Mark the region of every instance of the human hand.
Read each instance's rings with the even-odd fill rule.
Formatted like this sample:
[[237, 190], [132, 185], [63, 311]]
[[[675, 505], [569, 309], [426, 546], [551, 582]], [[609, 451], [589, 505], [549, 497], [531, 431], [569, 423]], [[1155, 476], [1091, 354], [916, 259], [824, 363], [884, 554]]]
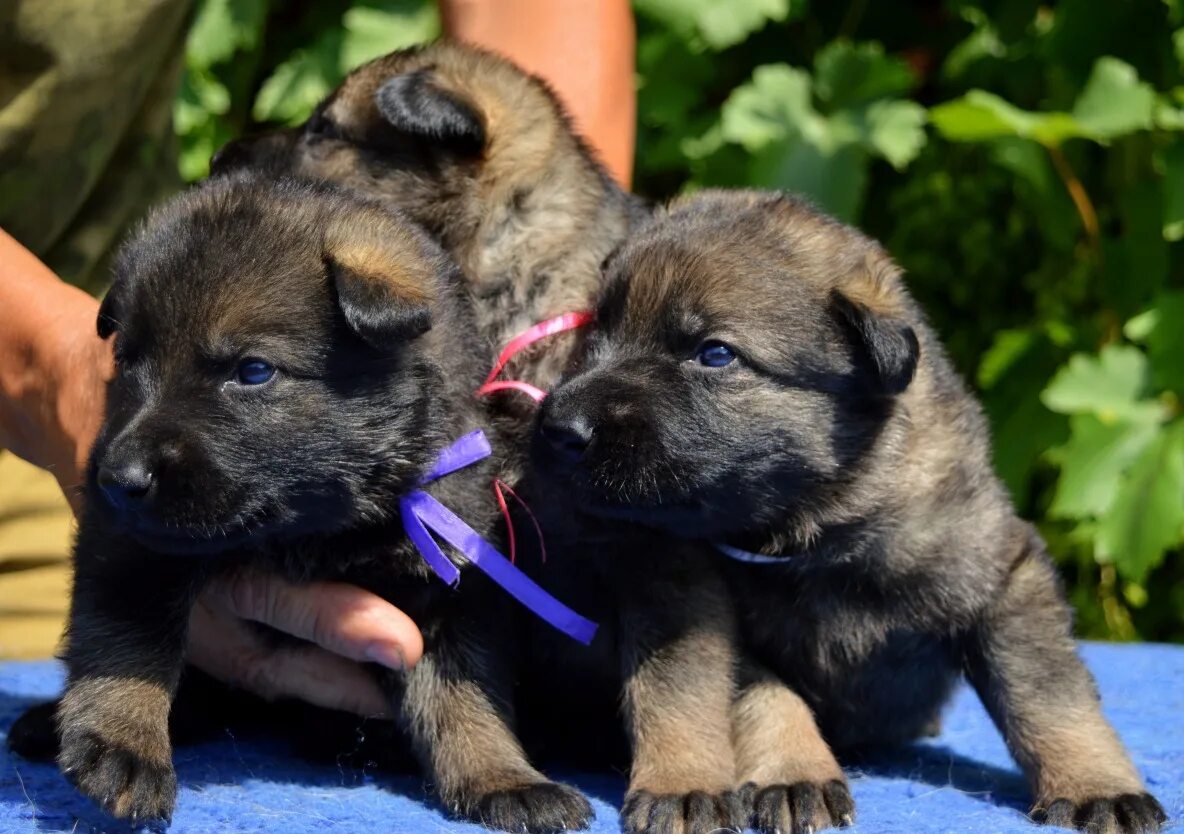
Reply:
[[99, 303], [88, 294], [59, 280], [43, 263], [13, 239], [0, 230], [0, 310], [4, 310], [4, 326], [0, 335], [0, 446], [54, 474], [76, 513], [80, 510], [82, 480], [87, 458], [102, 421], [106, 386], [113, 369], [111, 343], [100, 340], [95, 329]]
[[[371, 717], [389, 717], [389, 705], [374, 678], [360, 663], [373, 662], [394, 669], [411, 667], [423, 656], [423, 637], [407, 615], [380, 597], [345, 583], [318, 582], [298, 586], [275, 576], [255, 571], [243, 571], [215, 580], [200, 597], [191, 614], [187, 660], [215, 678], [239, 686], [268, 699], [291, 697], [319, 706]], [[250, 626], [252, 622], [263, 624], [311, 643], [307, 646], [274, 646]]]

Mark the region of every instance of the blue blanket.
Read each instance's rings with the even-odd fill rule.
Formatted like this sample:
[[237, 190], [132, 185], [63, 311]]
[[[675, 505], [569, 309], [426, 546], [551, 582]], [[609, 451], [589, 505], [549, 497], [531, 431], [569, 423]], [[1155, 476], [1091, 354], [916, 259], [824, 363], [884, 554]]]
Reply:
[[[175, 756], [181, 789], [172, 833], [245, 834], [249, 832], [381, 832], [385, 834], [443, 834], [481, 831], [479, 827], [450, 821], [424, 794], [421, 780], [306, 763], [286, 755], [283, 747], [227, 739], [178, 750]], [[952, 704], [941, 736], [873, 761], [861, 762], [848, 768], [858, 814], [857, 832], [1038, 832], [1024, 815], [1030, 801], [1027, 789], [998, 734], [972, 692], [962, 689]], [[1184, 817], [1184, 648], [1152, 645], [1134, 646], [1085, 645], [1082, 652], [1099, 681], [1107, 714], [1128, 746], [1150, 788], [1166, 807], [1174, 829]], [[0, 752], [0, 832], [70, 832], [113, 828], [91, 804], [75, 793], [52, 766], [31, 764]], [[55, 663], [11, 663], [0, 667], [0, 735], [26, 706], [52, 696], [61, 685], [61, 670]], [[592, 832], [619, 833], [617, 813], [625, 784], [618, 774], [559, 774], [591, 796], [597, 815]]]

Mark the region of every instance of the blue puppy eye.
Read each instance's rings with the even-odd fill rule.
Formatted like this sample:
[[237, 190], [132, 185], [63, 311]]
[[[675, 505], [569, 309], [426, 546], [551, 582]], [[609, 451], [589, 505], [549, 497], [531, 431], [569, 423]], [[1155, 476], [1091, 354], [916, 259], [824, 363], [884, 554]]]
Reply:
[[729, 365], [736, 359], [736, 355], [730, 346], [718, 341], [707, 341], [700, 346], [696, 357], [699, 363], [708, 367], [717, 368]]
[[237, 372], [237, 380], [243, 385], [260, 385], [266, 383], [274, 376], [276, 369], [268, 363], [260, 360], [245, 360], [238, 365]]

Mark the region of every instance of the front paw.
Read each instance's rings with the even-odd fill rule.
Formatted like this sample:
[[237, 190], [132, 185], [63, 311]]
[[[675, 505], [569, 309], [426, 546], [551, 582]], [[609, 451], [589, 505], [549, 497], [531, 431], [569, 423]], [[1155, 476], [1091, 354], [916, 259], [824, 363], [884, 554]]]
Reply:
[[622, 811], [622, 825], [626, 834], [707, 834], [724, 831], [741, 831], [746, 825], [745, 803], [738, 793], [730, 791], [715, 793], [700, 791], [678, 794], [658, 794], [643, 790], [634, 790], [626, 796]]
[[62, 773], [83, 793], [93, 799], [111, 816], [136, 822], [168, 821], [172, 817], [177, 791], [177, 781], [167, 750], [167, 734], [164, 741], [165, 755], [146, 752], [150, 747], [159, 750], [159, 744], [144, 745], [140, 752], [105, 740], [101, 732], [89, 727], [68, 726], [64, 729], [58, 761]]
[[750, 783], [745, 786], [744, 794], [751, 799], [751, 826], [762, 834], [807, 834], [833, 827], [845, 827], [854, 824], [855, 806], [847, 785], [841, 780], [835, 779], [822, 783], [806, 781], [790, 784], [760, 786]]
[[1130, 793], [1117, 796], [1096, 798], [1081, 801], [1058, 799], [1033, 810], [1033, 817], [1045, 824], [1097, 834], [1154, 834], [1168, 818], [1159, 802], [1148, 793]]
[[461, 808], [461, 814], [489, 828], [521, 834], [553, 834], [564, 831], [586, 829], [595, 814], [588, 800], [574, 788], [554, 782], [537, 782], [514, 787], [493, 790], [483, 794]]

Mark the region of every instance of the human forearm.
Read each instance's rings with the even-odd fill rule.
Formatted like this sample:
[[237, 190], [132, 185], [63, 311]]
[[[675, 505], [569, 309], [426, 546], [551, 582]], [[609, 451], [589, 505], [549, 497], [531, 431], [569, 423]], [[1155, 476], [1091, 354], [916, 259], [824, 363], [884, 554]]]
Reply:
[[53, 473], [73, 502], [87, 455], [101, 419], [104, 388], [111, 366], [110, 346], [99, 339], [94, 326], [99, 304], [90, 295], [61, 281], [29, 251], [0, 230], [0, 446]]

